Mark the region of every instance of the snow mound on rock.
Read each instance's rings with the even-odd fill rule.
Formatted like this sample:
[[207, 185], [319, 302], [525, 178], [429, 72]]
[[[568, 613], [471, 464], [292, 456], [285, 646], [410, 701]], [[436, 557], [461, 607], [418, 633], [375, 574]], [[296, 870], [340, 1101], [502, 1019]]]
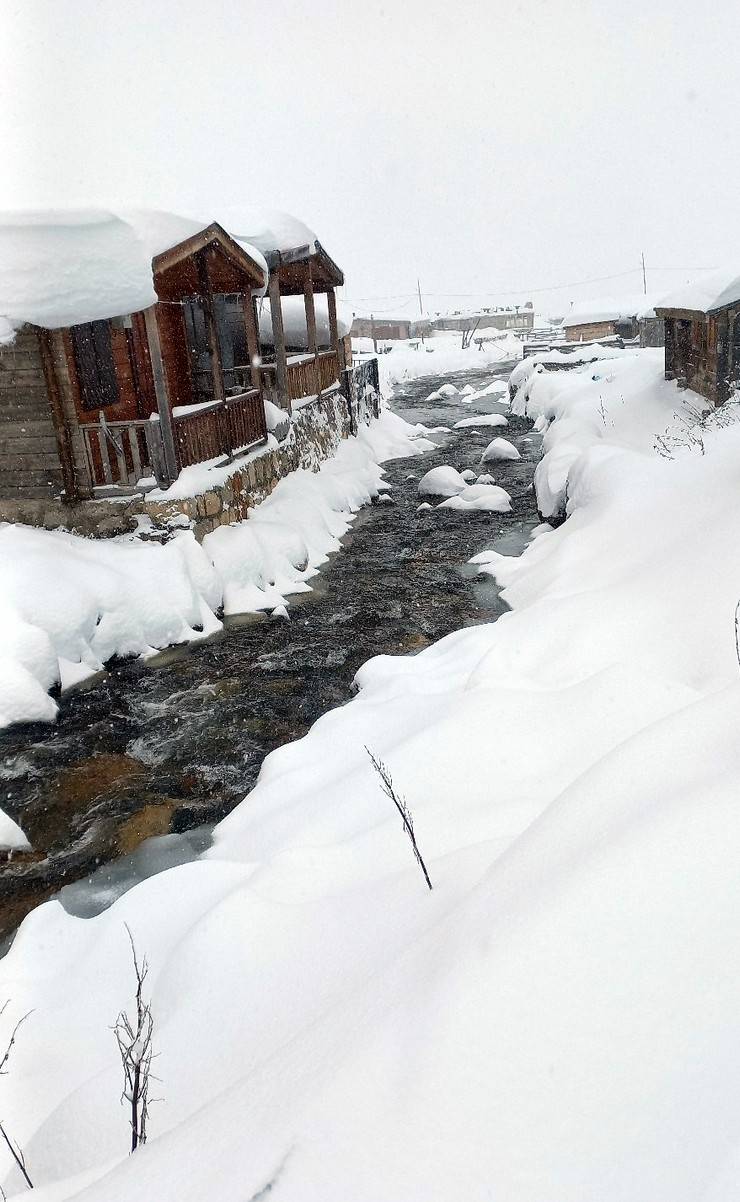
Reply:
[[460, 510], [502, 512], [509, 512], [511, 508], [511, 497], [505, 490], [495, 485], [482, 484], [475, 484], [467, 487], [463, 492], [451, 497], [436, 507]]
[[442, 465], [428, 471], [420, 480], [418, 486], [418, 492], [422, 495], [428, 495], [450, 497], [462, 492], [467, 486], [465, 478], [451, 465]]
[[472, 427], [502, 427], [508, 425], [507, 418], [502, 414], [481, 414], [466, 419], [462, 419], [454, 424], [454, 429], [460, 429]]
[[481, 457], [481, 463], [497, 460], [517, 460], [521, 458], [520, 452], [511, 442], [506, 439], [500, 437], [493, 440], [486, 448]]

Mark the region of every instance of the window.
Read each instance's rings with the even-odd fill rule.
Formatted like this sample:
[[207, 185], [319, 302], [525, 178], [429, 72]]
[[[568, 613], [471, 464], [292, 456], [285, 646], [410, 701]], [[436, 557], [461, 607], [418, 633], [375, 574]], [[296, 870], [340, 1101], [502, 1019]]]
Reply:
[[87, 411], [98, 410], [117, 403], [120, 398], [112, 350], [109, 321], [97, 321], [89, 323], [73, 326], [71, 330], [75, 362], [83, 409]]

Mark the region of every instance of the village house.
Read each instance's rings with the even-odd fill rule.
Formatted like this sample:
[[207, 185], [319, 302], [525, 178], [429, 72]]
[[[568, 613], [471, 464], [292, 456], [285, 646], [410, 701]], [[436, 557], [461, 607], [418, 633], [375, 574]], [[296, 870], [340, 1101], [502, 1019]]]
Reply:
[[527, 332], [533, 329], [534, 321], [534, 309], [529, 301], [526, 305], [503, 308], [486, 308], [470, 311], [458, 312], [434, 317], [430, 323], [430, 333], [461, 332], [468, 332], [474, 327], [477, 332], [489, 331], [518, 331]]
[[656, 313], [665, 323], [665, 378], [673, 379], [699, 393], [716, 405], [726, 401], [740, 381], [740, 324], [737, 319], [740, 312], [740, 277], [733, 270], [711, 273], [696, 283], [681, 289], [667, 297], [656, 308]]
[[[269, 441], [266, 409], [284, 411], [287, 430], [293, 410], [323, 403], [332, 424], [346, 434], [358, 417], [347, 409], [355, 392], [347, 323], [338, 316], [336, 290], [343, 282], [343, 273], [312, 234], [298, 222], [286, 222], [276, 236], [268, 221], [259, 222], [253, 240], [229, 233], [218, 223], [202, 224], [167, 214], [140, 214], [127, 218], [105, 213], [22, 218], [0, 221], [0, 401], [0, 519], [84, 526], [88, 503], [110, 500], [135, 499], [127, 508], [108, 506], [100, 533], [118, 530], [117, 515], [131, 516], [143, 496], [167, 489], [183, 470], [199, 463], [227, 465], [253, 455]], [[261, 470], [261, 492], [269, 491], [269, 473]], [[312, 421], [308, 413], [301, 423], [305, 434]]]
[[647, 299], [643, 297], [621, 300], [602, 300], [581, 302], [574, 304], [562, 323], [567, 341], [586, 341], [602, 339], [608, 337], [619, 337], [626, 340], [636, 339], [639, 335], [638, 315], [647, 305]]
[[370, 338], [376, 341], [388, 341], [407, 340], [414, 336], [412, 319], [397, 317], [379, 317], [354, 315], [351, 330], [351, 337], [356, 339], [363, 338]]

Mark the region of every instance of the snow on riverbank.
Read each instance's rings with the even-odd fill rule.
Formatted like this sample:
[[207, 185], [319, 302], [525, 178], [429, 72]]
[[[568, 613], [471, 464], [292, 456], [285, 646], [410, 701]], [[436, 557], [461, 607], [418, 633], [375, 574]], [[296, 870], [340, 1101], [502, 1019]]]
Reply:
[[[735, 950], [740, 932], [740, 739], [734, 612], [740, 589], [736, 533], [740, 519], [740, 427], [711, 425], [685, 438], [691, 398], [663, 380], [659, 355], [616, 356], [600, 373], [562, 372], [537, 382], [529, 401], [549, 427], [547, 456], [559, 454], [570, 518], [556, 530], [542, 530], [520, 560], [483, 555], [514, 609], [494, 624], [460, 630], [415, 657], [378, 657], [359, 670], [359, 696], [318, 721], [306, 737], [268, 756], [253, 794], [217, 828], [215, 846], [203, 859], [144, 881], [95, 920], [72, 919], [54, 901], [30, 914], [0, 969], [0, 996], [12, 998], [12, 1018], [33, 1009], [18, 1038], [4, 1112], [35, 1176], [40, 1201], [129, 1202], [145, 1197], [182, 1202], [268, 1195], [277, 1202], [478, 1202], [493, 1196], [512, 1202], [734, 1202], [740, 1168], [740, 971]], [[160, 1102], [150, 1117], [151, 1143], [129, 1158], [112, 1021], [133, 990], [125, 922], [150, 960]], [[392, 804], [379, 787], [365, 748], [384, 759], [409, 805], [434, 889], [427, 891]], [[547, 467], [540, 482], [543, 500], [556, 493]]]
[[[378, 357], [381, 384], [386, 392], [396, 386], [425, 376], [478, 371], [520, 358], [522, 351], [522, 342], [511, 334], [505, 334], [494, 340], [483, 343], [480, 349], [476, 344], [464, 349], [461, 345], [461, 334], [456, 333], [427, 338], [424, 344], [419, 341], [395, 341], [389, 344], [391, 349]], [[354, 339], [353, 344], [356, 350], [372, 351], [372, 341], [368, 339]]]
[[0, 653], [0, 726], [13, 721], [52, 720], [58, 707], [47, 691], [60, 682], [63, 688], [98, 670], [111, 656], [150, 654], [157, 648], [211, 634], [221, 627], [216, 613], [222, 606], [227, 613], [271, 609], [285, 604], [288, 595], [311, 588], [308, 582], [346, 531], [356, 510], [377, 495], [383, 477], [379, 463], [386, 459], [419, 453], [431, 445], [399, 418], [385, 410], [380, 420], [345, 442], [317, 473], [300, 470], [281, 481], [267, 500], [255, 509], [247, 522], [218, 529], [199, 545], [187, 529], [163, 546], [131, 536], [107, 540], [91, 540], [61, 531], [45, 531], [17, 525], [0, 525], [0, 619], [4, 633]]

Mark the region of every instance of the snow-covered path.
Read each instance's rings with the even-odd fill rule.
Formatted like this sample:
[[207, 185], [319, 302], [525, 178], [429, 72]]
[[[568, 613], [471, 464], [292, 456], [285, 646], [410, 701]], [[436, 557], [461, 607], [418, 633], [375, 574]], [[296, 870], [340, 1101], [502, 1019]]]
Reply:
[[[408, 422], [451, 427], [434, 435], [439, 447], [418, 458], [393, 460], [384, 466], [389, 500], [361, 509], [342, 547], [312, 582], [313, 590], [293, 600], [289, 621], [237, 615], [217, 639], [171, 649], [154, 660], [118, 662], [95, 686], [65, 695], [56, 726], [35, 724], [0, 732], [5, 804], [18, 817], [37, 853], [54, 849], [32, 864], [18, 857], [3, 873], [15, 885], [11, 896], [0, 903], [0, 929], [8, 930], [48, 890], [91, 872], [99, 859], [132, 852], [141, 839], [211, 825], [236, 805], [253, 786], [265, 755], [285, 742], [302, 736], [319, 716], [348, 699], [356, 670], [374, 655], [415, 651], [472, 622], [489, 621], [500, 612], [499, 590], [488, 577], [477, 577], [465, 560], [487, 546], [518, 553], [537, 519], [530, 483], [540, 443], [527, 422], [514, 420], [506, 432], [521, 449], [521, 460], [496, 467], [496, 477], [513, 497], [512, 513], [418, 511], [417, 480], [432, 466], [447, 463], [461, 470], [489, 471], [477, 462], [490, 439], [489, 416], [506, 423], [496, 392], [469, 402], [471, 389], [491, 383], [491, 367], [480, 372], [443, 377], [469, 392], [425, 400], [444, 380], [435, 376], [409, 382], [395, 392], [394, 407]], [[95, 892], [65, 889], [64, 900], [75, 912], [84, 913], [169, 857], [187, 858], [208, 844], [209, 827], [178, 842], [170, 839], [98, 872]], [[456, 422], [477, 417], [485, 424], [453, 430]]]

